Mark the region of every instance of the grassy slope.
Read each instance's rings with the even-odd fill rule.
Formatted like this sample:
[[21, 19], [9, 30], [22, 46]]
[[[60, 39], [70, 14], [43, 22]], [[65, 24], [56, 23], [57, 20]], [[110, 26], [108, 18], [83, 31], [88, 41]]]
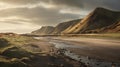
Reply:
[[27, 66], [24, 62], [20, 61], [25, 58], [27, 58], [29, 61], [29, 57], [30, 59], [32, 55], [35, 55], [33, 54], [32, 53], [27, 51], [28, 50], [21, 49], [20, 46], [24, 45], [31, 42], [31, 41], [35, 41], [35, 40], [29, 37], [21, 36], [3, 36], [1, 37], [0, 38], [0, 45], [4, 45], [5, 46], [0, 46], [0, 67], [27, 67]]
[[[81, 21], [81, 22], [75, 25], [66, 31], [65, 34], [73, 34], [86, 33], [86, 34], [93, 33], [97, 33], [112, 32], [118, 32], [119, 31], [119, 28], [117, 28], [118, 30], [117, 31], [111, 30], [115, 28], [114, 27], [112, 28], [113, 27], [109, 27], [111, 26], [115, 26], [116, 27], [117, 24], [120, 20], [120, 12], [112, 11], [102, 8], [96, 8], [95, 10], [88, 15], [82, 20]], [[107, 31], [110, 30], [112, 31]]]
[[[22, 49], [21, 46], [24, 47], [25, 43], [26, 45], [30, 45], [31, 44], [26, 44], [26, 42], [29, 43], [32, 41], [37, 41], [33, 39], [28, 37], [18, 36], [14, 37], [4, 36], [6, 37], [1, 37], [8, 41], [10, 45], [9, 45], [5, 47], [2, 47], [6, 49], [3, 50], [4, 49], [0, 49], [1, 50], [3, 51], [1, 51], [0, 56], [0, 67], [61, 67], [61, 63], [64, 67], [73, 67], [73, 66], [73, 65], [79, 65], [77, 62], [68, 58], [66, 58], [63, 56], [64, 57], [60, 56], [54, 56], [43, 53], [37, 54], [33, 52], [30, 51], [29, 53], [28, 49]], [[31, 47], [35, 47], [37, 46], [33, 46]], [[77, 67], [79, 66], [75, 66], [74, 67]], [[41, 43], [44, 44], [46, 43]]]
[[59, 34], [63, 33], [66, 29], [75, 25], [82, 20], [80, 19], [76, 19], [78, 20], [74, 20], [66, 22], [59, 23], [55, 28], [55, 30], [51, 33], [54, 34]]

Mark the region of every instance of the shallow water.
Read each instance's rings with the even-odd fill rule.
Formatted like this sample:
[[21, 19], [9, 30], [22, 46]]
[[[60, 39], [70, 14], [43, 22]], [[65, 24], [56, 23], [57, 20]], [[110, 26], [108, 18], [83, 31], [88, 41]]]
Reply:
[[[92, 50], [92, 48], [89, 48], [85, 46], [81, 46], [73, 45], [69, 43], [64, 42], [66, 41], [57, 40], [59, 39], [55, 39], [48, 37], [43, 38], [45, 37], [38, 37], [34, 39], [44, 39], [48, 41], [48, 42], [52, 44], [58, 49], [67, 49], [67, 52], [66, 50], [64, 54], [69, 57], [77, 61], [78, 61], [82, 62], [91, 67], [112, 67], [113, 62], [112, 64], [112, 62], [108, 62], [100, 59], [91, 58], [87, 56], [81, 56], [71, 52], [71, 51], [66, 48], [73, 48], [86, 49]], [[114, 67], [120, 67], [120, 63], [114, 63]]]
[[[72, 51], [68, 50], [66, 52], [65, 50], [65, 55], [77, 61], [80, 61], [84, 63], [89, 66], [94, 67], [112, 67], [113, 62], [112, 64], [112, 62], [108, 62], [100, 59], [91, 58], [87, 56], [80, 56], [71, 52]], [[53, 40], [53, 42], [51, 39], [50, 43], [52, 43], [56, 48], [61, 49], [62, 48], [63, 49], [72, 48], [76, 48], [85, 49], [86, 47], [84, 46], [80, 47], [82, 46], [73, 45], [65, 43], [62, 41], [57, 40]], [[120, 63], [114, 63], [115, 67], [120, 67]], [[87, 49], [88, 49], [89, 48], [87, 48]]]

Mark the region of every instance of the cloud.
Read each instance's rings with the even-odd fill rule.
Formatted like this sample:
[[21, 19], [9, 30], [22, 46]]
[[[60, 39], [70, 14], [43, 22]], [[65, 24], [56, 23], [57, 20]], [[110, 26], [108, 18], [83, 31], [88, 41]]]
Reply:
[[85, 10], [89, 9], [93, 9], [97, 7], [104, 7], [117, 10], [120, 10], [119, 6], [120, 6], [119, 2], [120, 4], [120, 0], [52, 0], [53, 3], [57, 5], [62, 5], [70, 7], [75, 7], [83, 9], [87, 9]]
[[19, 5], [30, 4], [37, 3], [42, 0], [0, 0], [0, 2], [4, 2], [10, 4]]
[[[89, 13], [97, 7], [103, 7], [108, 8], [114, 10], [120, 10], [120, 3], [119, 5], [120, 1], [120, 0], [0, 0], [0, 27], [2, 27], [2, 30], [9, 30], [5, 27], [10, 25], [12, 31], [16, 29], [20, 29], [21, 31], [24, 30], [24, 31], [29, 29], [34, 30], [30, 28], [36, 27], [33, 29], [40, 28], [40, 26], [47, 25], [51, 25], [55, 26], [57, 24], [61, 22], [63, 22], [67, 20], [69, 20], [81, 18], [88, 14]], [[25, 28], [21, 30], [22, 29], [18, 28], [19, 25], [22, 25], [22, 28]], [[2, 24], [7, 25], [5, 26], [1, 26]], [[33, 27], [30, 26], [32, 25]]]
[[38, 25], [36, 25], [24, 22], [24, 24], [14, 24], [12, 23], [13, 24], [9, 23], [2, 22], [4, 23], [0, 22], [1, 26], [0, 24], [0, 32], [9, 32], [22, 33], [30, 33], [30, 32], [39, 28], [41, 27]]
[[41, 3], [41, 5], [47, 6], [45, 5], [50, 4], [52, 4], [48, 6], [51, 6], [56, 5], [58, 7], [59, 6], [61, 6], [64, 7], [62, 6], [66, 7], [64, 6], [70, 7], [74, 7], [86, 9], [86, 8], [89, 9], [102, 6], [103, 7], [107, 7], [111, 9], [115, 9], [119, 10], [120, 8], [119, 7], [120, 5], [119, 4], [120, 0], [0, 0], [0, 2], [11, 4], [18, 5], [29, 5], [27, 4], [32, 5], [33, 5]]
[[65, 14], [62, 14], [58, 12], [60, 11], [56, 9], [52, 10], [54, 9], [49, 10], [51, 9], [46, 9], [38, 7], [30, 9], [26, 8], [17, 8], [2, 10], [0, 12], [1, 12], [0, 15], [1, 17], [16, 16], [29, 19], [31, 20], [29, 22], [37, 24], [45, 25], [48, 24], [53, 25], [58, 23], [62, 21], [60, 20], [69, 19], [74, 19], [79, 17], [80, 15]]

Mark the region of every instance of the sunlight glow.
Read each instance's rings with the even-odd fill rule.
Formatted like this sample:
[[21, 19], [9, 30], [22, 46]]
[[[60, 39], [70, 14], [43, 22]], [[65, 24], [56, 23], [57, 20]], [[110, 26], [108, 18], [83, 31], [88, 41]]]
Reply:
[[40, 26], [39, 25], [29, 24], [19, 24], [21, 25], [17, 24], [6, 23], [2, 22], [4, 23], [0, 22], [0, 32], [9, 32], [22, 33], [27, 33], [32, 31], [30, 30], [35, 30], [40, 28]]
[[82, 15], [86, 15], [90, 12], [79, 10], [70, 9], [66, 8], [68, 9], [61, 9], [59, 12], [59, 13], [64, 14], [73, 14]]
[[36, 3], [37, 4], [32, 4], [20, 5], [15, 5], [2, 2], [0, 2], [0, 10], [2, 10], [12, 8], [33, 8], [40, 7], [48, 9], [51, 8], [55, 8], [57, 6], [54, 5], [42, 2]]

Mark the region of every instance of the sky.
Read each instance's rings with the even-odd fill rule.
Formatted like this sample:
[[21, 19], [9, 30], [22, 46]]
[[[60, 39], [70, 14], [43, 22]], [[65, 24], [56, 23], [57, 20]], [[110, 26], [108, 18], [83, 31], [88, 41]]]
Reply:
[[113, 10], [118, 11], [120, 11], [120, 0], [0, 0], [0, 32], [7, 32], [24, 33], [28, 33], [34, 30], [38, 29], [42, 26], [48, 26], [46, 25], [54, 26], [58, 24], [59, 23], [70, 20], [83, 18], [84, 17], [92, 11], [97, 7], [102, 7]]

